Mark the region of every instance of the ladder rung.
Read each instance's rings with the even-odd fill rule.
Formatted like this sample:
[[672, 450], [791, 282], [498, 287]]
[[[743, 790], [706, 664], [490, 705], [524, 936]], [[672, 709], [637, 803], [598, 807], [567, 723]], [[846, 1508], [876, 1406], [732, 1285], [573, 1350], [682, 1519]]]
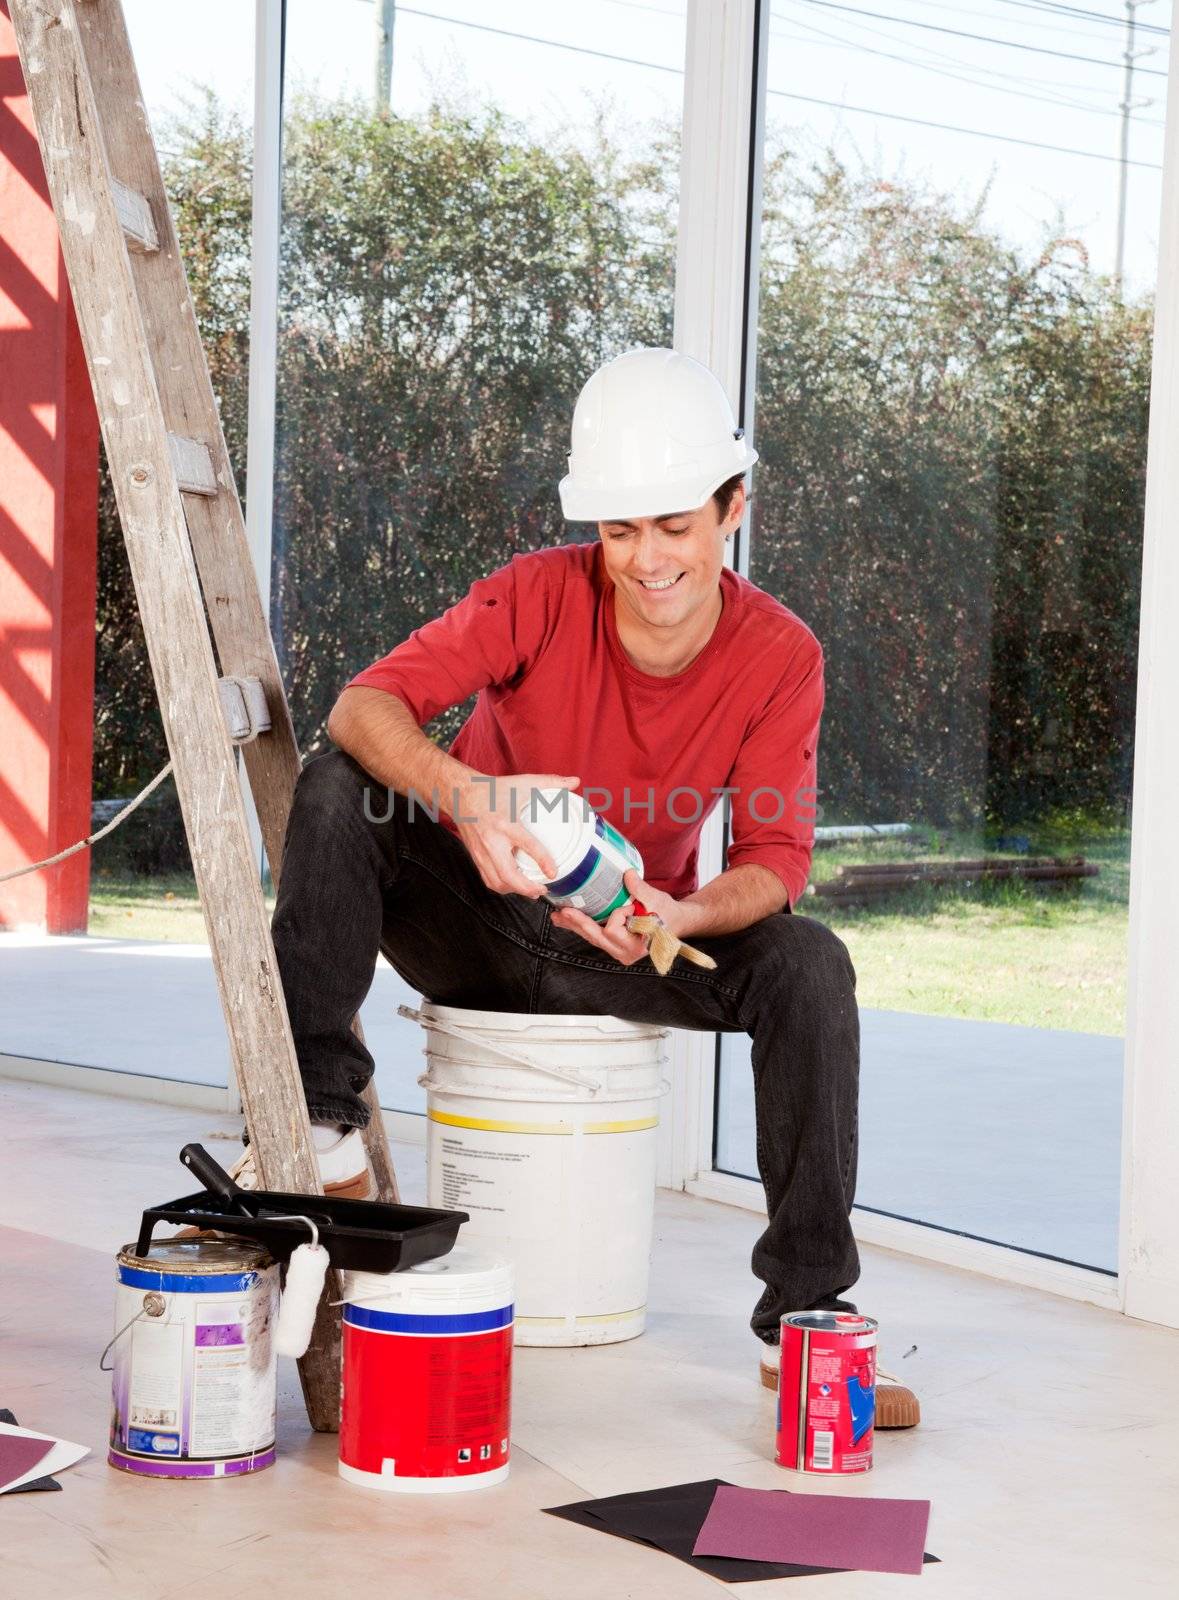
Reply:
[[220, 487], [216, 477], [211, 455], [206, 445], [199, 441], [169, 432], [168, 439], [170, 452], [179, 487], [182, 492], [216, 497]]
[[259, 733], [270, 732], [271, 720], [264, 686], [257, 677], [221, 677], [218, 684], [223, 711], [231, 738], [238, 745], [252, 741]]
[[152, 253], [159, 251], [159, 239], [150, 203], [145, 196], [112, 177], [111, 186], [117, 216], [130, 250], [139, 253]]

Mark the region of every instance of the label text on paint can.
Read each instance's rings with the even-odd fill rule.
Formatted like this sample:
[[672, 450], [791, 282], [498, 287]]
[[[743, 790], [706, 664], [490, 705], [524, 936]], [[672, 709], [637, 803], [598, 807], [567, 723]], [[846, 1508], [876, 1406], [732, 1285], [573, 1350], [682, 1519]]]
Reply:
[[643, 876], [643, 860], [636, 846], [587, 804], [583, 797], [564, 789], [537, 790], [519, 820], [537, 838], [558, 865], [556, 877], [545, 880], [538, 863], [520, 846], [513, 853], [522, 870], [535, 881], [546, 882], [549, 901], [574, 907], [599, 922], [606, 922], [615, 909], [627, 904], [632, 897], [623, 880], [624, 873], [632, 868]]
[[873, 1319], [850, 1313], [804, 1312], [782, 1317], [778, 1403], [777, 1463], [792, 1470], [833, 1474], [850, 1474], [871, 1470], [874, 1432], [877, 1325]]
[[[268, 1264], [264, 1251], [222, 1241], [160, 1241], [144, 1259], [125, 1251], [119, 1259], [113, 1372], [109, 1463], [122, 1469], [156, 1477], [218, 1476], [255, 1470], [273, 1461], [275, 1397], [275, 1361], [270, 1337], [280, 1295], [276, 1265], [245, 1266], [251, 1260]], [[216, 1272], [222, 1255], [232, 1270]]]
[[642, 859], [634, 845], [601, 816], [593, 813], [594, 841], [588, 845], [581, 861], [569, 872], [549, 885], [549, 896], [581, 910], [596, 921], [605, 923], [615, 909], [627, 904], [632, 897], [623, 880], [624, 871], [632, 867], [641, 874], [643, 869]]
[[364, 1304], [346, 1303], [343, 1322], [342, 1399], [339, 1446], [341, 1463], [358, 1472], [417, 1480], [478, 1476], [507, 1466], [510, 1450], [510, 1401], [513, 1307], [437, 1316], [384, 1311]]

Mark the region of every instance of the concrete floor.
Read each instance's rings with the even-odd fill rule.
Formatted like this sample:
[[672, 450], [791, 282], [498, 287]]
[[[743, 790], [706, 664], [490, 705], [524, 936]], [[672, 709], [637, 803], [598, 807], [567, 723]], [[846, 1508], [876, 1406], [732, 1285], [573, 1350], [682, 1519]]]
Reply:
[[[195, 1136], [228, 1154], [231, 1119], [39, 1085], [0, 1081], [5, 1158], [0, 1171], [0, 1331], [4, 1355], [0, 1399], [25, 1423], [90, 1445], [94, 1454], [63, 1478], [63, 1493], [4, 1499], [3, 1593], [32, 1600], [144, 1600], [263, 1592], [294, 1600], [383, 1592], [418, 1600], [481, 1594], [512, 1600], [703, 1600], [724, 1587], [663, 1555], [540, 1515], [542, 1506], [715, 1475], [751, 1487], [810, 1487], [772, 1464], [774, 1399], [760, 1387], [746, 1318], [755, 1292], [747, 1262], [758, 1219], [738, 1210], [664, 1192], [658, 1199], [649, 1332], [626, 1345], [579, 1350], [520, 1350], [516, 1353], [512, 1474], [504, 1486], [459, 1497], [401, 1499], [347, 1486], [336, 1475], [334, 1438], [308, 1433], [293, 1367], [282, 1362], [278, 1464], [251, 1480], [213, 1484], [141, 1482], [107, 1468], [104, 1457], [109, 1385], [97, 1359], [113, 1328], [113, 1254], [136, 1231], [139, 1209], [184, 1189], [177, 1150]], [[1175, 1596], [1179, 1460], [1171, 1411], [1179, 1335], [1099, 1309], [869, 1248], [856, 1299], [881, 1321], [883, 1365], [899, 1365], [922, 1398], [925, 1419], [916, 1431], [878, 1437], [875, 1472], [840, 1492], [931, 1498], [928, 1548], [942, 1559], [920, 1577], [924, 1591], [962, 1600]], [[798, 1580], [830, 1600], [875, 1600], [898, 1593], [913, 1578], [855, 1574]], [[408, 1200], [423, 1194], [421, 1151], [402, 1145], [395, 1153]], [[796, 1592], [777, 1583], [741, 1585], [743, 1600]]]
[[[863, 1206], [1107, 1270], [1116, 1269], [1117, 1253], [1123, 1043], [1117, 1038], [862, 1008], [861, 1153], [857, 1201]], [[209, 1084], [226, 1084], [228, 1049], [207, 946], [96, 939], [45, 939], [34, 935], [0, 934], [4, 1003], [0, 1052]], [[396, 1011], [419, 998], [383, 961], [361, 1016], [375, 1058], [382, 1105], [411, 1112], [423, 1112], [421, 1029]], [[755, 1177], [749, 1040], [741, 1034], [723, 1037], [718, 1154], [720, 1168]], [[95, 1028], [95, 1017], [118, 1015], [118, 1031]], [[177, 1014], [187, 1019], [182, 1037], [165, 1024]]]

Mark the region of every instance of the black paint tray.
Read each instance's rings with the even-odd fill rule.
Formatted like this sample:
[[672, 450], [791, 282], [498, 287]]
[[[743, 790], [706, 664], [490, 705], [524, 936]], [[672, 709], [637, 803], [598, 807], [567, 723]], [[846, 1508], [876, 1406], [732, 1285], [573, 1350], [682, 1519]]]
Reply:
[[255, 1239], [278, 1261], [285, 1264], [298, 1244], [310, 1242], [310, 1231], [303, 1217], [313, 1218], [333, 1268], [379, 1273], [398, 1271], [450, 1253], [461, 1225], [470, 1219], [466, 1213], [325, 1196], [241, 1189], [199, 1144], [189, 1144], [180, 1152], [180, 1159], [206, 1187], [204, 1191], [144, 1210], [135, 1253], [146, 1256], [156, 1224], [167, 1223], [213, 1230]]

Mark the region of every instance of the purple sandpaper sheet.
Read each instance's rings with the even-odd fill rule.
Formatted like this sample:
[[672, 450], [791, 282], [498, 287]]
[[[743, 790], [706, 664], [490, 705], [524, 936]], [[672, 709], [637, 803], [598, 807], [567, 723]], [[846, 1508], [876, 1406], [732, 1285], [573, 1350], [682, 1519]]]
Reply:
[[930, 1501], [830, 1495], [749, 1489], [720, 1485], [695, 1543], [693, 1554], [777, 1562], [789, 1562], [849, 1570], [917, 1574], [921, 1572]]
[[25, 1436], [0, 1433], [0, 1491], [35, 1467], [53, 1448], [53, 1440], [33, 1439]]

